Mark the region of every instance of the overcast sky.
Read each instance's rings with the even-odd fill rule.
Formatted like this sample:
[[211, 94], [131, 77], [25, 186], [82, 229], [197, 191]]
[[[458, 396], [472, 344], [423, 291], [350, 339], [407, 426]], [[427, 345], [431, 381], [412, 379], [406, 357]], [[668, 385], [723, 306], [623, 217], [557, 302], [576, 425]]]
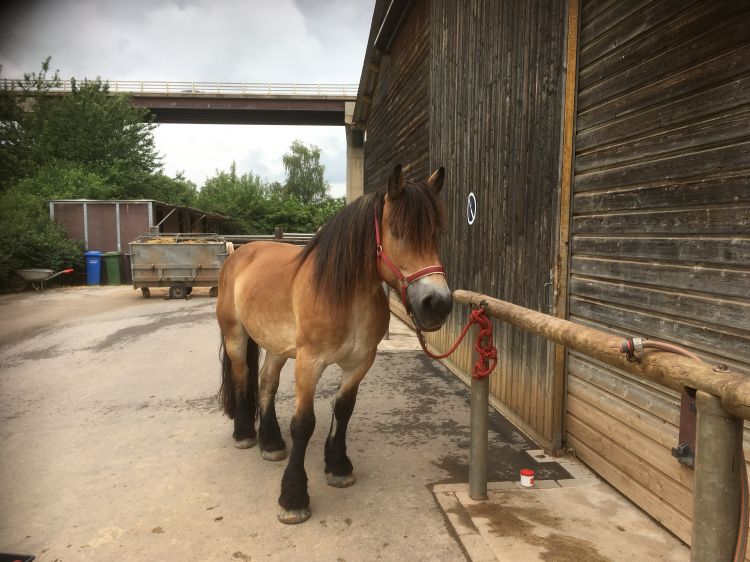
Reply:
[[[37, 71], [43, 58], [52, 56], [52, 69], [59, 69], [62, 78], [100, 77], [112, 80], [162, 80], [185, 81], [341, 83], [358, 83], [375, 0], [62, 0], [28, 1], [11, 4], [4, 2], [0, 12], [3, 30], [0, 36], [1, 77], [20, 77], [24, 72]], [[168, 174], [182, 171], [199, 185], [217, 169], [227, 169], [234, 159], [240, 172], [251, 171], [267, 179], [284, 181], [282, 156], [294, 139], [321, 146], [326, 171], [335, 195], [345, 195], [345, 136], [343, 127], [316, 127], [220, 125], [159, 125], [155, 140]]]

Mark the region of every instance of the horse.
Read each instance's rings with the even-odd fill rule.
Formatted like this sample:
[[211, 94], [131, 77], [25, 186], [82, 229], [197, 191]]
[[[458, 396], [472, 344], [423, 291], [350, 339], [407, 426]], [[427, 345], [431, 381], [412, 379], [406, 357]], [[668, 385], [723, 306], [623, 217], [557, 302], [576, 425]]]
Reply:
[[[237, 449], [259, 446], [263, 460], [280, 461], [288, 457], [277, 419], [274, 401], [282, 368], [288, 359], [295, 358], [295, 407], [290, 426], [291, 446], [288, 463], [282, 476], [278, 520], [289, 525], [305, 522], [311, 515], [304, 458], [315, 425], [314, 390], [326, 366], [336, 363], [343, 372], [334, 400], [331, 424], [324, 449], [326, 483], [341, 488], [355, 484], [354, 468], [347, 454], [346, 431], [353, 412], [359, 385], [374, 361], [378, 344], [387, 331], [390, 314], [383, 281], [398, 290], [418, 329], [431, 332], [441, 327], [452, 309], [452, 296], [437, 254], [438, 236], [445, 231], [444, 208], [438, 196], [446, 174], [442, 167], [421, 183], [406, 182], [400, 164], [389, 175], [387, 185], [350, 203], [324, 225], [304, 248], [282, 243], [260, 241], [243, 245], [228, 256], [220, 270], [216, 314], [221, 333], [222, 380], [219, 395], [225, 414], [235, 422], [233, 436]], [[259, 370], [259, 348], [265, 349], [265, 358]], [[259, 416], [258, 433], [254, 424]]]

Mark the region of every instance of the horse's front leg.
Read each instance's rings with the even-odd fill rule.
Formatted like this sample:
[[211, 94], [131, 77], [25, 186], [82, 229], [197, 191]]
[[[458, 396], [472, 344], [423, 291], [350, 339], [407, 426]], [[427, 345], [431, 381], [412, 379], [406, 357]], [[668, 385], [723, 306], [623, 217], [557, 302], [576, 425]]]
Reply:
[[294, 524], [305, 522], [311, 515], [307, 487], [307, 477], [304, 466], [306, 448], [315, 428], [314, 395], [316, 385], [326, 365], [298, 351], [295, 369], [295, 384], [296, 406], [291, 422], [290, 429], [292, 444], [289, 460], [282, 479], [279, 503], [281, 510], [277, 518], [283, 523]]
[[346, 452], [346, 435], [348, 424], [354, 409], [359, 385], [374, 361], [374, 353], [366, 360], [358, 363], [353, 366], [346, 365], [342, 366], [343, 372], [340, 386], [335, 397], [330, 431], [325, 446], [325, 470], [327, 483], [332, 486], [342, 488], [353, 485], [356, 480], [353, 474], [353, 466]]

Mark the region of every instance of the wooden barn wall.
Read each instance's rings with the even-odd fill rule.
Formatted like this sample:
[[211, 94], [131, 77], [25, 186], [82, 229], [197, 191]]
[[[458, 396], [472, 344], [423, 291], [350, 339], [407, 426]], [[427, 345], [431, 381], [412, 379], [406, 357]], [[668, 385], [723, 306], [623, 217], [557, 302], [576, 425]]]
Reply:
[[[445, 199], [450, 224], [441, 251], [451, 287], [477, 291], [539, 311], [549, 312], [560, 178], [561, 130], [566, 22], [565, 3], [541, 0], [456, 2], [452, 0], [433, 0], [431, 8], [430, 157], [432, 167], [445, 166], [447, 173]], [[552, 349], [545, 340], [496, 322], [496, 339], [501, 359], [490, 383], [495, 405], [546, 447], [553, 435], [553, 402]], [[458, 306], [443, 329], [427, 337], [432, 346], [443, 351], [453, 342], [469, 313]], [[463, 345], [450, 361], [459, 372], [470, 373], [469, 345]], [[468, 226], [466, 215], [468, 193], [475, 193], [479, 207], [475, 224]]]
[[[691, 348], [711, 364], [724, 363], [737, 372], [750, 373], [750, 65], [750, 4], [728, 0], [710, 2], [639, 0], [628, 2], [582, 0], [574, 174], [572, 204], [569, 312], [571, 320], [618, 333], [667, 340]], [[679, 397], [672, 392], [571, 352], [568, 363], [566, 419], [568, 444], [597, 472], [687, 543], [691, 537], [693, 475], [669, 454], [678, 439]]]
[[405, 17], [392, 44], [389, 54], [382, 59], [377, 84], [372, 96], [373, 110], [368, 120], [364, 146], [364, 192], [374, 191], [387, 184], [388, 176], [396, 164], [402, 164], [406, 179], [412, 181], [423, 181], [429, 174], [429, 53], [429, 0], [418, 0]]

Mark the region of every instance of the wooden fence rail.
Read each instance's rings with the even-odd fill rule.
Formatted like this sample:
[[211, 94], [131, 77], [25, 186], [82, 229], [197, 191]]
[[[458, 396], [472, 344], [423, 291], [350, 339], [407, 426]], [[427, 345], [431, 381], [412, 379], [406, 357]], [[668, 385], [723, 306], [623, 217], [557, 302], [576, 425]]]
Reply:
[[[464, 290], [455, 290], [453, 299], [460, 304], [476, 307], [483, 306], [489, 315], [523, 330], [550, 340], [634, 375], [676, 390], [693, 389], [697, 395], [697, 424], [695, 474], [695, 495], [692, 534], [692, 560], [731, 560], [734, 552], [736, 534], [747, 532], [740, 523], [743, 516], [740, 506], [747, 506], [745, 460], [742, 445], [743, 419], [750, 420], [750, 377], [726, 371], [723, 367], [713, 367], [683, 356], [663, 351], [649, 350], [640, 353], [637, 361], [629, 361], [619, 349], [622, 338], [608, 333], [554, 317], [484, 295]], [[472, 398], [470, 466], [470, 494], [473, 499], [486, 498], [486, 466], [472, 466], [472, 463], [486, 463], [487, 431], [486, 427], [487, 393], [485, 381], [472, 381]]]

